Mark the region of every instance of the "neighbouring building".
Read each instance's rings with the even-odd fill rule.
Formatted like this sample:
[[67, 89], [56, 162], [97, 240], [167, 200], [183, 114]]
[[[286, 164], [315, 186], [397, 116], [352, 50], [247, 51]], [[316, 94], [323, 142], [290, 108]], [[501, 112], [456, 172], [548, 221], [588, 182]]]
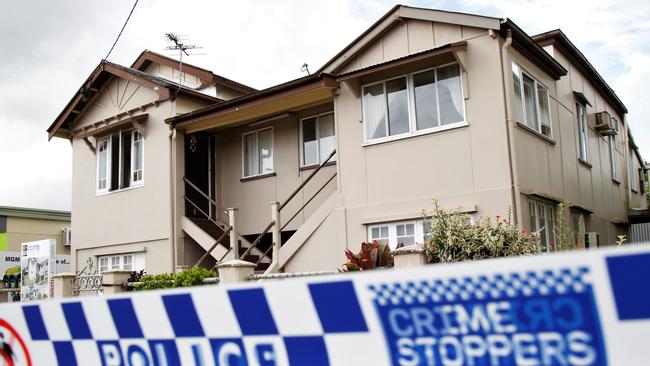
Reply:
[[67, 272], [71, 270], [70, 263], [70, 225], [71, 219], [70, 212], [27, 208], [0, 206], [0, 278], [6, 283], [11, 282], [20, 286], [20, 260], [22, 243], [54, 238], [56, 245], [57, 272]]
[[553, 223], [562, 203], [576, 244], [591, 247], [614, 244], [618, 235], [629, 233], [630, 213], [646, 209], [643, 159], [632, 139], [625, 105], [589, 62], [559, 29], [531, 37], [510, 20], [397, 5], [312, 75], [258, 91], [185, 63], [180, 71], [178, 62], [146, 50], [130, 68], [102, 61], [48, 130], [50, 136], [70, 139], [73, 146], [73, 262], [82, 263], [89, 257], [97, 260], [101, 269], [144, 269], [153, 273], [199, 264], [209, 266], [225, 258], [242, 258], [269, 272], [334, 269], [344, 262], [343, 249], [356, 249], [360, 242], [378, 240], [392, 245], [422, 243], [426, 234], [425, 219], [435, 197], [447, 209], [459, 210], [476, 219], [482, 216], [510, 216], [519, 227], [540, 231], [543, 250], [555, 250]]

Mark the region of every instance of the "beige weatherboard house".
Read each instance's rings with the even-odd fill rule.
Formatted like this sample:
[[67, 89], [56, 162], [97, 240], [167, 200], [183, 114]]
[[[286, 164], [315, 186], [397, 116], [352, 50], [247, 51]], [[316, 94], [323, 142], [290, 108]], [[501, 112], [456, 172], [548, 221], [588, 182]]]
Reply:
[[540, 232], [544, 250], [556, 248], [552, 225], [560, 202], [564, 205], [575, 242], [590, 247], [613, 244], [618, 234], [627, 234], [632, 212], [636, 221], [645, 221], [644, 165], [629, 130], [626, 107], [578, 49], [558, 30], [531, 37], [509, 20], [397, 5], [312, 75], [259, 91], [183, 64], [185, 81], [179, 86], [178, 63], [147, 51], [129, 68], [103, 62], [49, 129], [50, 136], [69, 138], [73, 145], [73, 258], [79, 263], [96, 257], [102, 269], [143, 269], [155, 273], [194, 265], [211, 266], [220, 260], [240, 258], [257, 264], [258, 271], [276, 272], [332, 269], [342, 265], [344, 248], [356, 249], [361, 241], [414, 244], [426, 240], [425, 215], [432, 210], [432, 198], [437, 198], [444, 207], [465, 212], [473, 218], [511, 214], [516, 225]]

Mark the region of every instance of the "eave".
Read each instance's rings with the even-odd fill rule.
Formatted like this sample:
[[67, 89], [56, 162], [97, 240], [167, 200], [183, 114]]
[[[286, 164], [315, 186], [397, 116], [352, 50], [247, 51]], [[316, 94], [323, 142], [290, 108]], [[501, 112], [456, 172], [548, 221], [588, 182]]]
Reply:
[[558, 80], [567, 74], [567, 70], [556, 60], [551, 56], [529, 36], [511, 20], [507, 19], [502, 22], [500, 33], [503, 38], [507, 38], [509, 33], [512, 37], [512, 46], [525, 57], [527, 58], [543, 71], [553, 78], [554, 80]]
[[622, 115], [628, 112], [626, 107], [613, 90], [588, 60], [581, 52], [568, 38], [560, 29], [555, 30], [539, 34], [531, 37], [535, 42], [541, 46], [551, 45], [565, 56], [590, 82], [595, 88], [616, 111]]
[[332, 99], [334, 90], [338, 87], [333, 75], [312, 75], [276, 86], [248, 95], [167, 119], [166, 122], [177, 128], [181, 128], [188, 133], [236, 125], [304, 107], [324, 102]]

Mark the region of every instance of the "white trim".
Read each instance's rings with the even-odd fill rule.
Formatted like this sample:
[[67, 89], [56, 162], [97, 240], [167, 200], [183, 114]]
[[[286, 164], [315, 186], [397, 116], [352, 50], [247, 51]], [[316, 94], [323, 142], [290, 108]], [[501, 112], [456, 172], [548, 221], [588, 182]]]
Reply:
[[[539, 81], [530, 73], [523, 69], [520, 65], [513, 61], [512, 64], [517, 67], [520, 86], [520, 100], [522, 112], [522, 121], [517, 121], [531, 128], [542, 135], [552, 139], [554, 134], [553, 125], [550, 89], [543, 83]], [[533, 95], [532, 96], [535, 107], [536, 115], [535, 128], [531, 127], [527, 122], [527, 118], [524, 88], [524, 75], [531, 79], [533, 81], [532, 90]], [[541, 110], [538, 93], [537, 91], [538, 85], [545, 89], [547, 98], [549, 125], [550, 132], [548, 136], [543, 134], [541, 126], [542, 126]], [[514, 79], [513, 81], [513, 91], [514, 89]], [[516, 98], [516, 94], [512, 97]], [[512, 70], [513, 74], [514, 70]]]
[[[299, 122], [299, 152], [300, 156], [299, 160], [300, 164], [300, 167], [305, 167], [316, 166], [321, 163], [320, 144], [320, 117], [332, 114], [334, 126], [334, 136], [336, 140], [336, 118], [334, 110], [322, 113], [308, 116], [300, 119]], [[305, 164], [304, 159], [304, 144], [303, 123], [304, 121], [312, 118], [316, 118], [316, 125], [315, 127], [316, 131], [317, 153], [317, 162], [308, 164]], [[332, 161], [336, 161], [336, 155], [329, 160]]]
[[420, 136], [432, 134], [440, 132], [464, 127], [469, 126], [469, 122], [464, 121], [454, 123], [427, 129], [420, 130], [414, 133], [410, 134], [403, 134], [392, 136], [385, 138], [377, 139], [366, 142], [361, 145], [362, 147], [366, 147], [394, 141], [407, 139]]
[[[464, 81], [462, 68], [458, 62], [451, 62], [433, 67], [419, 70], [415, 72], [400, 75], [379, 81], [361, 85], [361, 98], [363, 130], [363, 142], [362, 146], [367, 146], [387, 141], [399, 140], [403, 138], [435, 132], [458, 127], [468, 125], [466, 101], [463, 88]], [[440, 116], [440, 107], [438, 87], [438, 69], [452, 65], [457, 65], [459, 69], [460, 88], [460, 92], [462, 107], [461, 109], [463, 120], [458, 122], [451, 123], [443, 125]], [[434, 70], [434, 79], [436, 103], [436, 109], [438, 126], [419, 130], [417, 128], [416, 104], [413, 76], [426, 72]], [[395, 80], [403, 78], [406, 80], [408, 121], [409, 131], [395, 135], [390, 135], [390, 123], [386, 87], [386, 83]], [[385, 136], [374, 139], [368, 139], [366, 124], [367, 116], [363, 101], [363, 92], [365, 88], [377, 85], [382, 85], [383, 91], [383, 102], [385, 117]]]
[[[145, 156], [145, 136], [135, 129], [131, 128], [125, 128], [114, 131], [103, 137], [97, 139], [96, 154], [96, 173], [95, 186], [96, 196], [101, 196], [113, 193], [125, 191], [144, 186]], [[121, 187], [123, 180], [124, 171], [123, 162], [123, 144], [122, 137], [124, 133], [129, 133], [131, 139], [130, 146], [131, 152], [129, 172], [129, 187]], [[142, 163], [142, 179], [135, 181], [133, 180], [134, 162], [134, 133], [139, 133], [141, 137]], [[100, 146], [103, 141], [107, 141], [106, 187], [103, 189], [98, 189], [99, 184], [99, 150]], [[112, 156], [113, 138], [114, 134], [118, 136], [118, 152], [119, 156], [117, 161], [118, 167], [118, 188], [110, 190], [112, 182], [113, 161]]]
[[[242, 133], [241, 140], [242, 151], [241, 160], [241, 177], [242, 179], [275, 173], [275, 165], [274, 127], [270, 126]], [[262, 168], [262, 161], [258, 161], [258, 174], [246, 175], [245, 166], [245, 159], [246, 155], [245, 144], [245, 136], [253, 134], [257, 135], [256, 136], [256, 150], [259, 158], [259, 133], [267, 130], [271, 130], [271, 156], [272, 168], [270, 172], [265, 172], [259, 173]]]

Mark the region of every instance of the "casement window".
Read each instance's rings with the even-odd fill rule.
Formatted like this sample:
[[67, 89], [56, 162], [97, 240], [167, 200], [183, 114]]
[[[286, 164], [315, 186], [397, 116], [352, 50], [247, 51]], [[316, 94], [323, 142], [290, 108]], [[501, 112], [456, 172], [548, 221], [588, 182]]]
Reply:
[[580, 248], [585, 248], [585, 216], [582, 212], [571, 211], [571, 216], [572, 236], [573, 242], [575, 247]]
[[[98, 258], [99, 264], [99, 271], [104, 272], [114, 270], [132, 271], [137, 270], [144, 269], [143, 258], [136, 258], [136, 254], [119, 254], [113, 255], [102, 256]], [[136, 261], [140, 262], [139, 265], [136, 265]]]
[[[616, 135], [609, 135], [608, 137], [609, 147], [609, 151], [611, 167], [611, 175], [612, 179], [619, 181], [618, 170], [618, 166], [616, 144]], [[619, 124], [616, 119], [612, 119], [611, 121], [614, 129], [618, 135], [619, 132]]]
[[547, 137], [552, 138], [551, 124], [550, 99], [548, 88], [543, 85], [526, 72], [521, 69], [517, 64], [512, 63], [513, 82], [515, 93], [515, 100], [517, 120], [525, 125]]
[[98, 193], [103, 193], [142, 185], [144, 181], [144, 137], [137, 130], [124, 130], [98, 139], [96, 156], [97, 162], [96, 188]]
[[362, 95], [364, 134], [366, 142], [374, 142], [391, 139], [396, 136], [405, 136], [432, 131], [444, 127], [465, 122], [465, 109], [460, 68], [457, 62], [427, 70], [363, 86]]
[[[335, 148], [336, 142], [334, 118], [334, 114], [332, 112], [315, 116], [309, 117], [301, 120], [300, 128], [301, 146], [301, 166], [307, 166], [319, 164], [325, 160]], [[335, 161], [335, 155], [329, 161]]]
[[242, 135], [242, 157], [243, 178], [272, 173], [273, 171], [273, 128], [266, 128], [246, 133]]
[[579, 155], [580, 159], [586, 162], [588, 161], [588, 144], [587, 133], [586, 112], [586, 108], [584, 104], [580, 103], [576, 103], [576, 112], [578, 131], [578, 135]]
[[[402, 243], [406, 246], [414, 244], [421, 244], [428, 243], [431, 238], [431, 219], [419, 219], [415, 220], [411, 220], [391, 222], [367, 225], [367, 234], [368, 242], [376, 241], [384, 244], [388, 244], [391, 249], [396, 249], [397, 245]], [[473, 216], [467, 215], [467, 219], [471, 224], [473, 221]]]
[[376, 241], [384, 244], [388, 244], [391, 249], [395, 249], [399, 243], [403, 243], [406, 246], [418, 243], [419, 244], [424, 243], [424, 224], [423, 220], [412, 220], [408, 221], [403, 221], [368, 225], [368, 241], [371, 242]]
[[630, 189], [636, 192], [638, 192], [639, 189], [638, 184], [639, 186], [639, 181], [637, 175], [636, 175], [638, 171], [637, 170], [635, 164], [635, 153], [633, 149], [629, 149], [628, 175], [629, 185], [630, 185]]
[[548, 203], [529, 199], [529, 204], [530, 224], [531, 232], [539, 231], [540, 237], [540, 241], [543, 251], [548, 251], [555, 250], [555, 237], [554, 232], [555, 214], [556, 206]]

